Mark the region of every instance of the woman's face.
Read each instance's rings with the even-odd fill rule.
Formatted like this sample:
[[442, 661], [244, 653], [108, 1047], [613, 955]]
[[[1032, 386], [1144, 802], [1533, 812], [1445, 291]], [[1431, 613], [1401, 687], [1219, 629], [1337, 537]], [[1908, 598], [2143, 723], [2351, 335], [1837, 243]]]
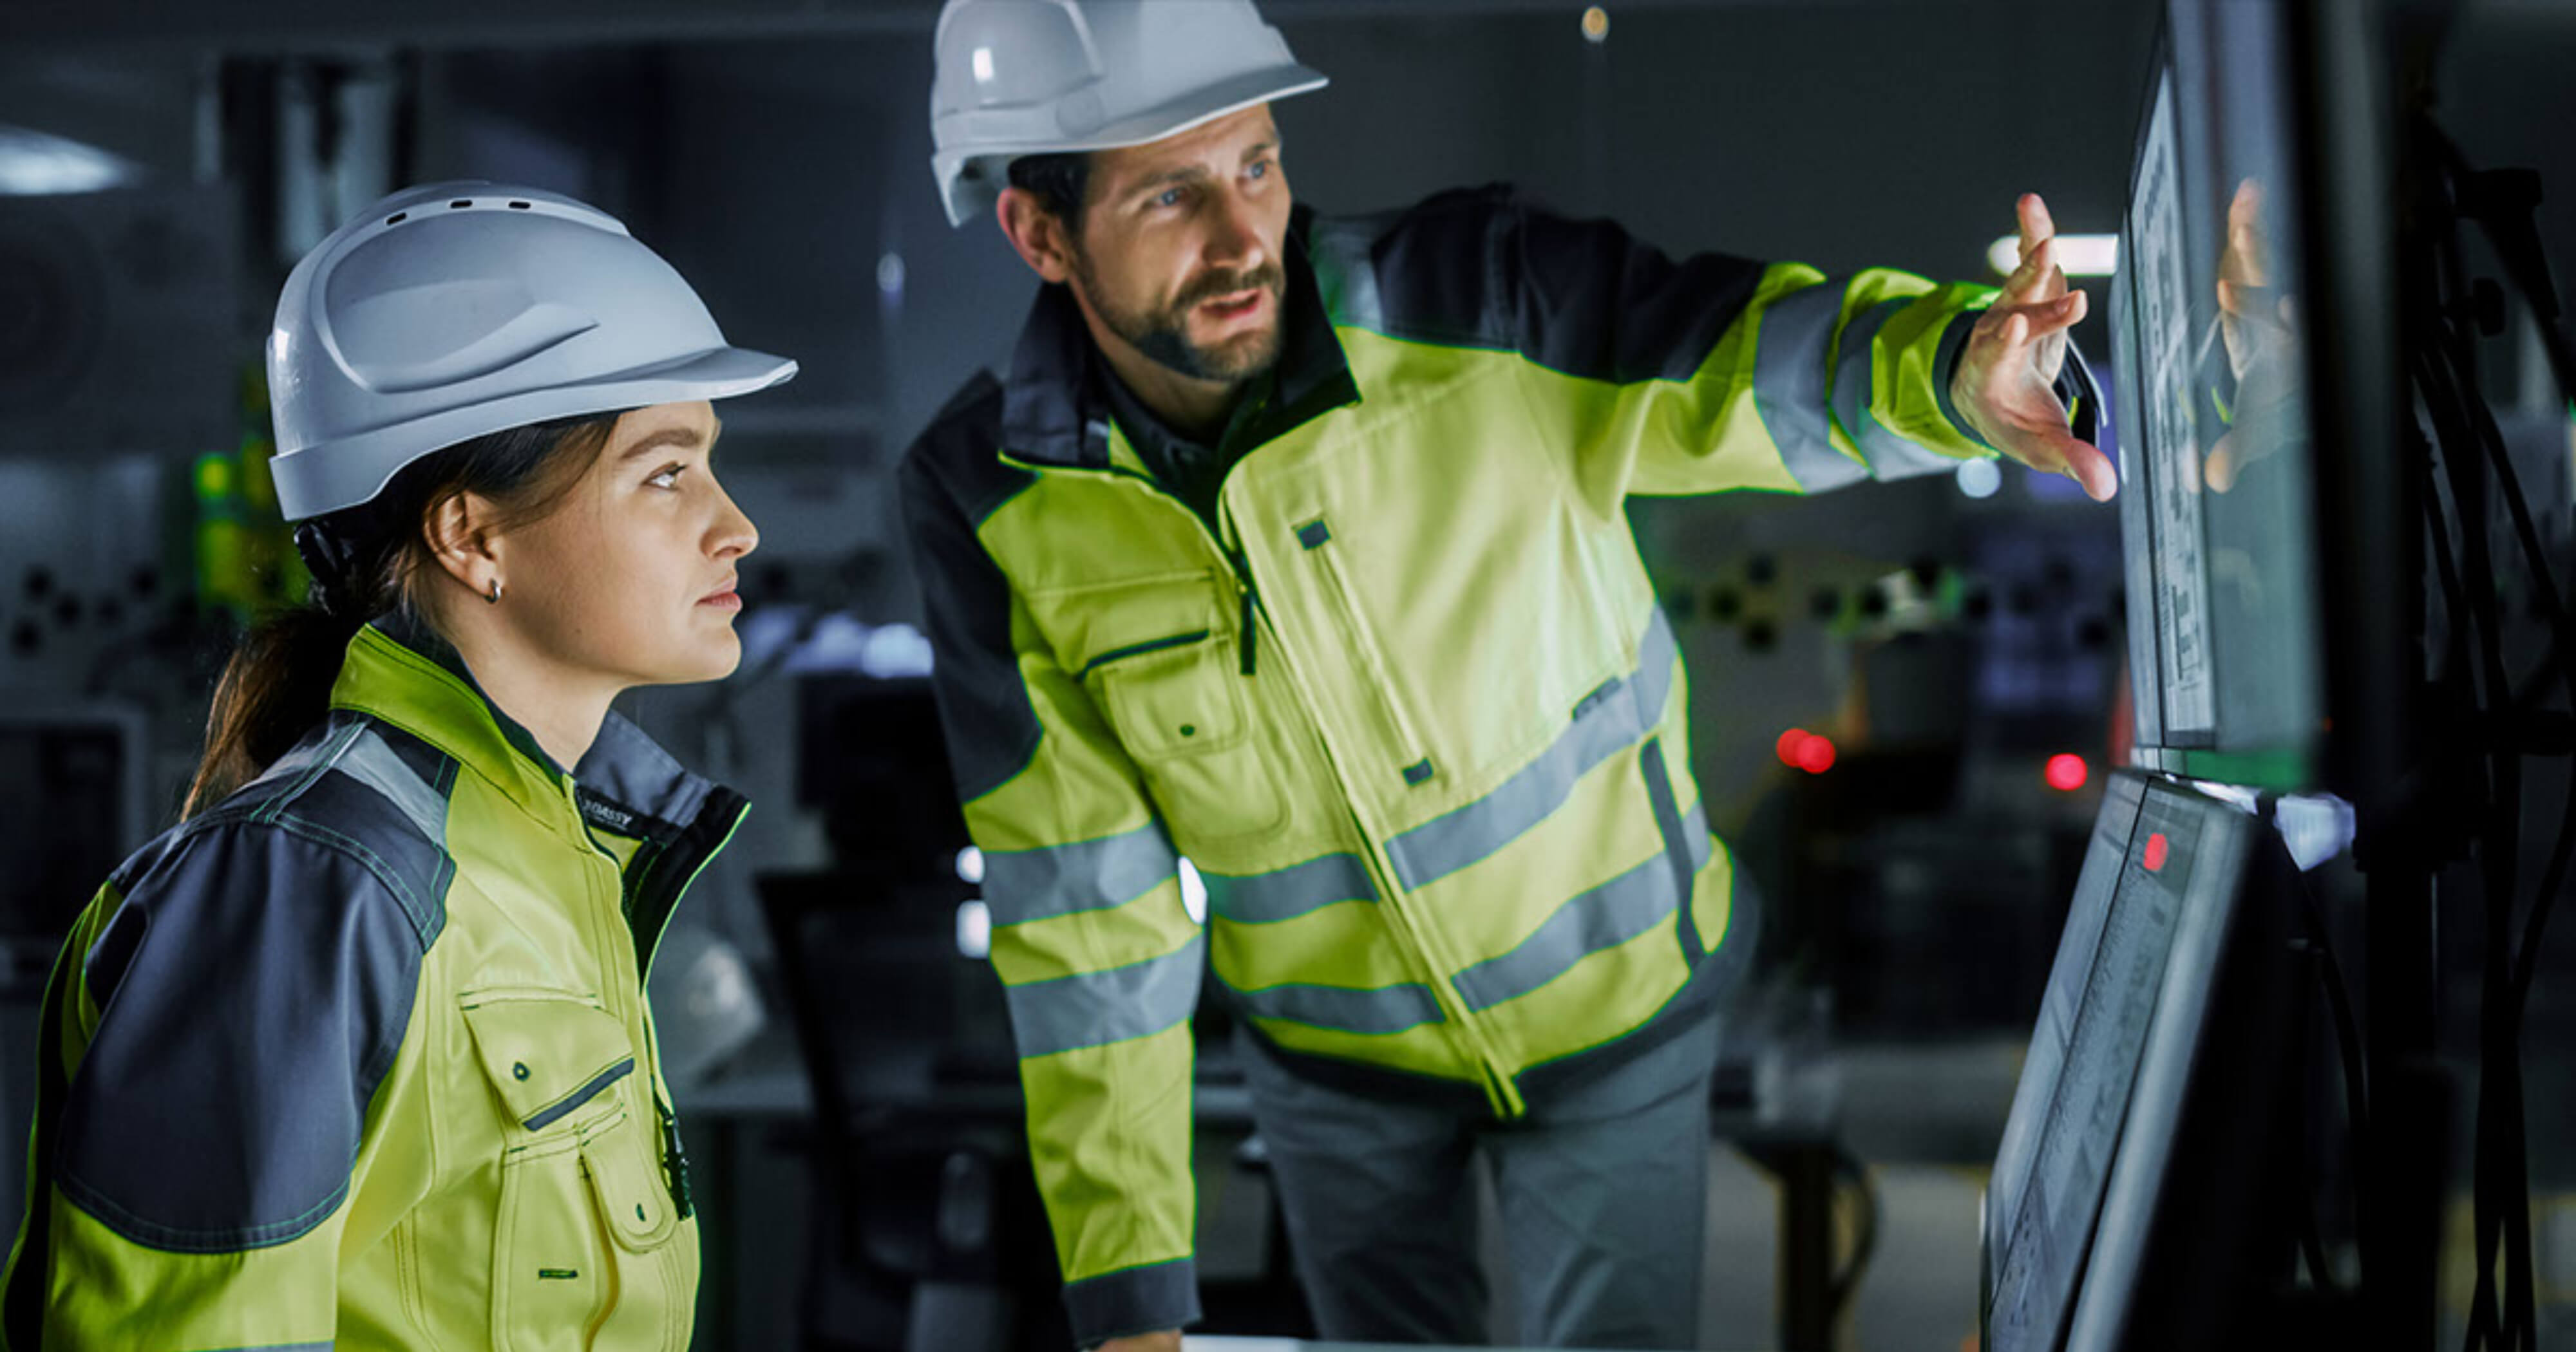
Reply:
[[739, 663], [737, 563], [757, 546], [758, 532], [718, 484], [709, 460], [721, 427], [709, 402], [649, 406], [620, 416], [597, 460], [555, 509], [538, 521], [509, 530], [502, 552], [504, 594], [500, 609], [534, 649], [568, 668], [624, 686], [697, 682], [725, 677]]

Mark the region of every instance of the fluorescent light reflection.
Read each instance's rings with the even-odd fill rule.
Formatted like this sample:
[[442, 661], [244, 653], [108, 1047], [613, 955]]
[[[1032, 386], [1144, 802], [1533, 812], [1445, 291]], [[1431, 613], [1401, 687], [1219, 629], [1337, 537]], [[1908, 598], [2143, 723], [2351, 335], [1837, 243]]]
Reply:
[[[2119, 237], [2114, 234], [2061, 234], [2056, 237], [2059, 267], [2070, 277], [2108, 277], [2116, 271]], [[1994, 241], [1988, 252], [1989, 267], [1999, 276], [2009, 276], [2020, 264], [2018, 235], [2005, 235]]]

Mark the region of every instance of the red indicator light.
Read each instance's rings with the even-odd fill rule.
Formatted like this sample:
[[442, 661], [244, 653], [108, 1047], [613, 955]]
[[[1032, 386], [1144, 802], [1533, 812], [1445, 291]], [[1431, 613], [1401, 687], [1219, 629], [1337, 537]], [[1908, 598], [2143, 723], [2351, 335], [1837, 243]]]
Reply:
[[2082, 757], [2069, 753], [2062, 753], [2050, 757], [2045, 766], [2045, 780], [2052, 789], [2069, 792], [2082, 788], [2089, 780], [2089, 767]]
[[1826, 736], [1809, 736], [1800, 746], [1798, 752], [1798, 767], [1812, 774], [1820, 774], [1830, 769], [1834, 763], [1836, 752], [1833, 744]]
[[2159, 831], [2151, 834], [2143, 852], [2143, 866], [2150, 872], [2160, 871], [2166, 862], [2169, 851], [2169, 843], [2166, 836]]
[[1775, 745], [1779, 760], [1793, 768], [1800, 767], [1800, 752], [1812, 735], [1799, 728], [1792, 728], [1780, 735]]

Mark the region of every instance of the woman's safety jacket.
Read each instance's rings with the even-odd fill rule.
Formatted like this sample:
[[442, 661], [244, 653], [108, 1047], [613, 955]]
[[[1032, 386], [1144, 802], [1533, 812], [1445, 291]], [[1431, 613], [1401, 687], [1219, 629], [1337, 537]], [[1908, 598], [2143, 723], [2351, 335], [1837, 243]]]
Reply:
[[747, 810], [742, 797], [691, 774], [614, 714], [571, 775], [481, 695], [449, 648], [419, 628], [384, 619], [352, 639], [325, 722], [251, 784], [160, 836], [121, 866], [80, 916], [56, 966], [44, 1004], [27, 1216], [12, 1254], [0, 1314], [7, 1347], [22, 1349], [589, 1349], [679, 1352], [689, 1345], [700, 1258], [687, 1174], [644, 991], [654, 946], [683, 892]]

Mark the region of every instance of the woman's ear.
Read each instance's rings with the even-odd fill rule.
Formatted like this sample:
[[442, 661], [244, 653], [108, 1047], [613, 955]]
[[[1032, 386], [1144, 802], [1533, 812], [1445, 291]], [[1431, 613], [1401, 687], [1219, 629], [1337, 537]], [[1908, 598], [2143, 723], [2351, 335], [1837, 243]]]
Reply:
[[423, 521], [424, 540], [441, 569], [479, 599], [493, 595], [495, 583], [506, 585], [501, 537], [492, 527], [497, 515], [493, 502], [472, 492], [455, 492], [433, 504]]

